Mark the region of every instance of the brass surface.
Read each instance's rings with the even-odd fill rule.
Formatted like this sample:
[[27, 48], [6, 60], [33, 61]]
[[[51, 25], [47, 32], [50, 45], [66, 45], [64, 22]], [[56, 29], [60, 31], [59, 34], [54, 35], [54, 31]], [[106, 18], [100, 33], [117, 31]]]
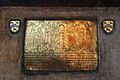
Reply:
[[25, 38], [24, 55], [24, 65], [26, 70], [41, 71], [81, 71], [81, 70], [85, 71], [92, 70], [96, 70], [96, 69], [98, 65], [98, 60], [97, 41], [97, 30], [96, 23], [95, 21], [85, 20], [28, 20], [26, 24]]

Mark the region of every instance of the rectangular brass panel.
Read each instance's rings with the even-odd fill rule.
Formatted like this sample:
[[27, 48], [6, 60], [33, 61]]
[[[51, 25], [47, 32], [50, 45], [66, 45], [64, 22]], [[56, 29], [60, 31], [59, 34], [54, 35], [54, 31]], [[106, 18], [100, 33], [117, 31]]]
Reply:
[[24, 66], [25, 70], [38, 71], [87, 71], [96, 70], [98, 66], [98, 55], [97, 36], [97, 32], [96, 21], [88, 20], [27, 20], [26, 23], [25, 37], [24, 56]]

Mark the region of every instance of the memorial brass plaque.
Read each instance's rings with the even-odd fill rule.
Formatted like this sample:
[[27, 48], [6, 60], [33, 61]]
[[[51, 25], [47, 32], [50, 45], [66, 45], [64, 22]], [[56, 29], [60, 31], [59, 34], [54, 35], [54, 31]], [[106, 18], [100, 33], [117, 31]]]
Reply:
[[25, 70], [36, 71], [93, 71], [97, 69], [98, 65], [98, 51], [97, 30], [96, 21], [92, 20], [27, 20], [26, 23], [25, 35], [24, 42], [24, 66]]

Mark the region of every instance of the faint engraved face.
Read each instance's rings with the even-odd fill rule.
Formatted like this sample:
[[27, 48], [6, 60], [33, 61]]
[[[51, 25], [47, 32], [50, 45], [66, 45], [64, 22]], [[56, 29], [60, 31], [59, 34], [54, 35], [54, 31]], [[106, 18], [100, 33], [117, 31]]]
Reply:
[[10, 30], [12, 33], [17, 33], [19, 31], [20, 27], [20, 21], [18, 20], [11, 20], [9, 24]]
[[111, 33], [114, 29], [115, 25], [114, 27], [115, 24], [113, 20], [104, 20], [103, 23], [103, 30], [107, 33]]

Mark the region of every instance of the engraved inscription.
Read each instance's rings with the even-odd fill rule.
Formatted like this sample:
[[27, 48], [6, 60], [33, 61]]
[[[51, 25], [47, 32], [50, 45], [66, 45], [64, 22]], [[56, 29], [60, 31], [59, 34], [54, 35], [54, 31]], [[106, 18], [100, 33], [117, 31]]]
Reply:
[[26, 69], [26, 70], [43, 71], [79, 71], [83, 70], [85, 71], [92, 70], [96, 70], [96, 69], [98, 65], [98, 61], [97, 42], [97, 30], [96, 23], [95, 21], [85, 20], [28, 20], [26, 24], [25, 38], [24, 55], [24, 65]]

